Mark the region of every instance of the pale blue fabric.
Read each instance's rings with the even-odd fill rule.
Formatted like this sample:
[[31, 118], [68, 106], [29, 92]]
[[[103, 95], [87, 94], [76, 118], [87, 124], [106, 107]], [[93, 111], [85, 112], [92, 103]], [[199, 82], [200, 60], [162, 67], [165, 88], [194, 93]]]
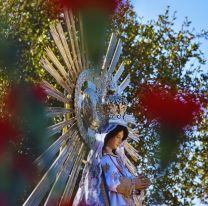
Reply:
[[[114, 164], [115, 163], [119, 166], [119, 162], [118, 164], [117, 159], [115, 156], [111, 156], [112, 160], [113, 158], [114, 163], [112, 161], [108, 155], [104, 155], [102, 158], [102, 164], [103, 168], [107, 163], [110, 166], [108, 171], [103, 174], [105, 174], [106, 182], [108, 186], [109, 194], [111, 205], [111, 206], [122, 205], [134, 205], [131, 201], [127, 200], [124, 196], [118, 193], [116, 188], [120, 183], [119, 179], [122, 175]], [[134, 177], [127, 169], [124, 165], [122, 165], [123, 173], [125, 177], [133, 178]]]
[[[113, 124], [100, 129], [98, 133], [96, 133], [95, 138], [95, 140], [87, 159], [87, 163], [85, 166], [79, 186], [78, 190], [73, 203], [73, 206], [81, 206], [82, 204], [85, 206], [103, 206], [103, 202], [99, 199], [100, 193], [101, 176], [102, 172], [101, 163], [102, 165], [102, 150], [104, 143], [104, 139], [107, 134], [115, 128], [116, 128], [117, 124]], [[124, 165], [125, 156], [124, 149], [124, 144], [122, 143], [117, 150], [117, 153]], [[115, 205], [110, 205], [113, 206]]]

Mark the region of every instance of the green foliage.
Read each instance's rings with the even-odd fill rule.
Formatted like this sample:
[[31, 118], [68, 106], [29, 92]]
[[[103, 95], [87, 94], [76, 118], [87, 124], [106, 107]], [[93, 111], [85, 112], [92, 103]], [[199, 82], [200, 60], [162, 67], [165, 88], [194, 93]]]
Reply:
[[[1, 94], [5, 94], [7, 90], [5, 90], [11, 83], [22, 82], [24, 81], [29, 82], [39, 82], [43, 78], [47, 80], [51, 79], [49, 74], [41, 68], [40, 60], [44, 53], [44, 48], [47, 46], [51, 46], [55, 44], [51, 37], [50, 32], [50, 25], [57, 21], [57, 19], [62, 19], [60, 15], [61, 12], [56, 12], [57, 16], [53, 11], [54, 8], [50, 5], [50, 1], [40, 0], [36, 1], [28, 0], [24, 1], [18, 0], [2, 0], [0, 3], [0, 42], [9, 48], [8, 49], [7, 54], [9, 54], [8, 60], [12, 53], [14, 57], [13, 60], [19, 59], [13, 64], [7, 64], [9, 60], [5, 62], [4, 56], [0, 55], [0, 90]], [[3, 100], [2, 99], [3, 95], [1, 95], [0, 104], [2, 108], [3, 105]], [[0, 54], [5, 51], [1, 52], [3, 48], [1, 43], [1, 49]], [[17, 50], [14, 53], [14, 47]], [[55, 9], [58, 10], [59, 6]]]
[[[125, 64], [125, 77], [129, 72], [131, 75], [131, 85], [126, 91], [127, 96], [129, 93], [128, 101], [133, 102], [128, 112], [135, 112], [138, 120], [138, 129], [141, 141], [135, 145], [141, 157], [138, 163], [138, 169], [147, 175], [152, 180], [152, 186], [146, 193], [144, 205], [193, 205], [193, 198], [198, 197], [203, 204], [208, 204], [207, 198], [208, 190], [208, 161], [207, 157], [208, 141], [207, 104], [208, 74], [203, 73], [201, 66], [206, 62], [200, 49], [200, 43], [196, 38], [207, 38], [207, 32], [196, 34], [190, 29], [191, 23], [186, 18], [180, 31], [176, 32], [173, 28], [175, 18], [175, 12], [171, 18], [168, 7], [164, 15], [159, 15], [158, 20], [153, 20], [144, 25], [137, 16], [128, 0], [125, 4], [121, 4], [116, 13], [111, 19], [108, 34], [108, 41], [111, 32], [115, 32], [121, 39], [123, 43], [123, 60]], [[2, 98], [6, 92], [6, 88], [14, 81], [38, 82], [43, 78], [49, 82], [54, 83], [57, 88], [60, 87], [41, 66], [40, 60], [44, 53], [44, 48], [48, 46], [55, 48], [53, 39], [50, 34], [50, 30], [49, 26], [58, 20], [63, 21], [62, 17], [58, 15], [59, 7], [54, 8], [48, 0], [40, 0], [36, 1], [28, 0], [23, 1], [19, 0], [2, 0], [0, 4], [0, 32], [1, 40], [10, 40], [6, 43], [11, 49], [15, 45], [20, 45], [21, 52], [14, 52], [15, 59], [17, 57], [18, 61], [13, 64], [9, 64], [0, 61], [0, 90]], [[158, 126], [152, 122], [148, 122], [146, 118], [141, 114], [142, 108], [135, 111], [135, 104], [139, 104], [139, 99], [142, 94], [142, 89], [148, 83], [165, 85], [183, 91], [184, 95], [189, 91], [196, 95], [203, 102], [204, 110], [196, 121], [196, 126], [188, 129], [181, 137], [178, 141], [178, 145], [172, 158], [172, 163], [166, 171], [162, 173], [158, 167], [159, 161], [159, 147]], [[61, 104], [50, 98], [47, 105], [59, 106]], [[59, 59], [60, 55], [56, 49], [52, 49]], [[3, 100], [0, 99], [1, 108], [3, 108]]]
[[[208, 177], [207, 168], [207, 152], [208, 146], [207, 131], [207, 109], [208, 83], [207, 79], [208, 75], [201, 70], [201, 66], [206, 62], [200, 49], [200, 43], [197, 38], [207, 38], [208, 32], [204, 31], [194, 35], [194, 30], [190, 30], [191, 22], [186, 18], [180, 31], [176, 32], [173, 28], [175, 19], [175, 12], [171, 18], [168, 7], [164, 15], [159, 15], [157, 20], [152, 20], [145, 24], [137, 16], [128, 0], [126, 4], [121, 6], [111, 20], [110, 31], [116, 32], [123, 42], [123, 60], [125, 63], [125, 77], [129, 72], [131, 75], [131, 86], [125, 91], [128, 96], [128, 101], [132, 103], [129, 112], [133, 112], [136, 116], [138, 120], [138, 129], [140, 133], [140, 143], [136, 145], [141, 158], [138, 164], [139, 171], [149, 176], [153, 184], [146, 193], [144, 205], [193, 205], [193, 198], [199, 198], [203, 204], [207, 204]], [[141, 112], [144, 108], [139, 105], [139, 99], [143, 96], [142, 89], [148, 84], [159, 85], [178, 90], [183, 95], [190, 93], [194, 94], [202, 103], [203, 109], [195, 122], [195, 127], [187, 128], [186, 132], [180, 136], [176, 148], [172, 157], [172, 163], [165, 172], [161, 172], [159, 165], [159, 156], [160, 152], [159, 143], [159, 126], [153, 122], [149, 122]]]

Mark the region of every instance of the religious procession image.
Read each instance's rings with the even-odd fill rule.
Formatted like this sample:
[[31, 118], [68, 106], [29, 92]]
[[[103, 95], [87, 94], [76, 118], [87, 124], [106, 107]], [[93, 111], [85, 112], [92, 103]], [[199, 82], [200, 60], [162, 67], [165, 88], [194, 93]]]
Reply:
[[203, 30], [199, 33], [189, 30], [190, 23], [187, 19], [178, 32], [174, 27], [176, 11], [171, 17], [169, 5], [166, 7], [165, 14], [159, 15], [157, 20], [153, 20], [143, 23], [134, 10], [139, 2], [126, 0], [41, 0], [35, 1], [3, 0], [0, 7], [1, 13], [0, 32], [0, 87], [1, 91], [0, 148], [0, 206], [150, 206], [208, 205], [207, 152], [208, 145], [207, 136], [208, 120], [207, 116], [208, 76], [205, 67], [206, 58], [200, 48], [201, 43], [195, 40], [208, 39], [208, 31]]

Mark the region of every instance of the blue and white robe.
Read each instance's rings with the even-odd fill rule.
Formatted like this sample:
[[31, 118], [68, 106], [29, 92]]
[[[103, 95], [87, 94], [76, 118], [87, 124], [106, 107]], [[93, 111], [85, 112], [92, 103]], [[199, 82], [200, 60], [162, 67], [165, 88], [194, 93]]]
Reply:
[[[123, 187], [127, 187], [127, 185], [125, 185], [125, 181], [123, 184], [121, 181], [122, 177], [129, 178], [129, 179], [134, 178], [134, 177], [121, 162], [121, 159], [116, 155], [108, 153], [106, 155], [105, 152], [102, 158], [102, 164], [103, 172], [105, 176], [106, 185], [107, 187], [106, 191], [108, 191], [110, 204], [112, 206], [133, 206], [135, 205], [132, 196], [119, 193], [118, 187], [119, 189], [119, 186], [121, 191]], [[102, 185], [101, 183], [101, 190], [103, 190]], [[122, 170], [122, 175], [121, 173]]]

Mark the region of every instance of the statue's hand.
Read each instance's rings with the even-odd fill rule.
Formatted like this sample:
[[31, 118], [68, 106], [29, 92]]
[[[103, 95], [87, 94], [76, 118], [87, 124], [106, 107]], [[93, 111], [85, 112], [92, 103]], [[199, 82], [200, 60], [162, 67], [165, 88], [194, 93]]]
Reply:
[[140, 176], [135, 178], [135, 189], [142, 190], [147, 189], [150, 185], [151, 182], [150, 182], [149, 178], [145, 177], [144, 175], [140, 175]]

